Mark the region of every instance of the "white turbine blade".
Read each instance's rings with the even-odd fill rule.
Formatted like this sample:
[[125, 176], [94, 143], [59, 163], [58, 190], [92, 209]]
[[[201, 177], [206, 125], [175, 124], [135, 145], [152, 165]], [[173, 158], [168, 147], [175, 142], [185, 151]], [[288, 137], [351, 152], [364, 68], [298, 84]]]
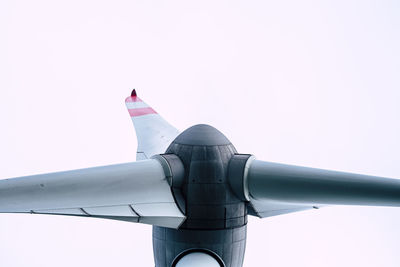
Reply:
[[135, 90], [133, 90], [130, 96], [126, 98], [125, 103], [127, 107], [135, 128], [138, 143], [137, 154], [137, 160], [147, 159], [154, 155], [164, 153], [169, 145], [179, 133], [179, 131], [162, 118], [158, 113], [138, 97]]
[[171, 190], [162, 167], [157, 160], [152, 159], [136, 162], [54, 173], [45, 174], [0, 180], [0, 213], [36, 213], [70, 215], [87, 216], [145, 223], [173, 228], [178, 228], [185, 218], [178, 208], [172, 195]]
[[400, 206], [400, 180], [380, 177], [341, 172], [287, 165], [254, 160], [249, 167], [247, 178], [250, 202], [251, 206], [259, 217], [267, 217], [301, 210], [314, 208], [322, 205], [356, 205], [379, 206]]

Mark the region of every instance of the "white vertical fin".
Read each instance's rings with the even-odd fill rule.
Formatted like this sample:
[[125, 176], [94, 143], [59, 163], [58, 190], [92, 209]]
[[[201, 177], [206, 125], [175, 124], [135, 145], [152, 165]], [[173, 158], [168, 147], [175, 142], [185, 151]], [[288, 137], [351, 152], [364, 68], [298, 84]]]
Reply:
[[147, 159], [156, 154], [164, 153], [169, 145], [179, 133], [179, 131], [162, 118], [157, 112], [139, 98], [136, 93], [135, 88], [129, 97], [126, 98], [125, 103], [127, 107], [135, 128], [138, 143], [137, 154], [137, 160]]

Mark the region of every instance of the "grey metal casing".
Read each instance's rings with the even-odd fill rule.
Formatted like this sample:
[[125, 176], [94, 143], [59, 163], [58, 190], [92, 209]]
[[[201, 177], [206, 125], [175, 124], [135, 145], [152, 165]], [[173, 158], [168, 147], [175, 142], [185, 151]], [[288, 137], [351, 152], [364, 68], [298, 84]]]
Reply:
[[153, 226], [153, 248], [156, 267], [170, 267], [175, 257], [185, 250], [195, 248], [208, 249], [217, 254], [224, 262], [227, 267], [241, 267], [243, 262], [246, 240], [247, 211], [245, 202], [238, 198], [232, 190], [228, 180], [228, 166], [232, 157], [237, 151], [225, 136], [213, 127], [206, 125], [195, 125], [185, 131], [174, 140], [165, 153], [172, 153], [179, 157], [184, 166], [185, 172], [184, 179], [180, 189], [182, 195], [185, 201], [185, 211], [186, 219], [179, 229], [173, 230], [162, 227]]
[[242, 267], [246, 244], [247, 226], [243, 225], [243, 226], [229, 229], [211, 230], [200, 230], [178, 229], [173, 229], [162, 227], [153, 226], [153, 247], [155, 263], [155, 267], [171, 267], [175, 257], [185, 250], [195, 248], [203, 248], [211, 250], [219, 256], [223, 261], [226, 267]]
[[186, 211], [185, 209], [186, 220], [180, 228], [185, 229], [224, 229], [242, 226], [247, 223], [247, 217], [246, 204], [237, 197], [231, 189], [228, 179], [228, 165], [231, 158], [236, 153], [236, 149], [225, 136], [213, 127], [206, 125], [195, 125], [185, 131], [175, 139], [169, 147], [166, 153], [172, 153], [178, 156], [184, 164], [185, 170], [185, 178], [181, 188], [182, 194], [186, 201]]

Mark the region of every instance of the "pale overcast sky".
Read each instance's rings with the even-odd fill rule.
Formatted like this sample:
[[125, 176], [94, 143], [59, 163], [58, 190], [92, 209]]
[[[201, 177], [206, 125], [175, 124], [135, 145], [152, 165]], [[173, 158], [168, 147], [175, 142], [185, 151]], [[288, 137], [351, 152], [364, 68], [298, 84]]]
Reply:
[[[400, 6], [398, 1], [81, 1], [20, 1], [2, 0], [0, 6], [0, 178], [10, 177], [134, 161], [136, 148], [136, 137], [123, 101], [132, 88], [138, 88], [138, 95], [180, 130], [199, 123], [207, 123], [221, 130], [241, 153], [251, 153], [263, 160], [390, 177], [400, 178], [400, 74]], [[399, 266], [400, 227], [400, 208], [334, 207], [263, 219], [251, 218], [248, 225], [248, 238], [244, 266], [305, 267]], [[153, 266], [151, 239], [151, 226], [115, 221], [56, 216], [0, 214], [0, 266], [14, 267], [127, 266]]]

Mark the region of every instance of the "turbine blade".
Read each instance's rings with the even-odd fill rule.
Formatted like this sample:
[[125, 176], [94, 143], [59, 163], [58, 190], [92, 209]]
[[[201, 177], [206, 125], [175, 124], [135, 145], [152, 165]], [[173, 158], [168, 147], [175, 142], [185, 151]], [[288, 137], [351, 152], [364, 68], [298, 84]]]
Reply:
[[175, 202], [161, 164], [153, 159], [136, 162], [53, 173], [0, 180], [0, 213], [29, 213], [50, 214], [82, 216], [104, 218], [144, 223], [173, 228], [178, 228], [185, 218], [178, 208]]
[[179, 133], [179, 131], [162, 118], [157, 112], [139, 98], [136, 93], [135, 88], [129, 97], [126, 98], [125, 103], [127, 107], [135, 128], [138, 143], [137, 154], [137, 160], [147, 159], [154, 155], [164, 153], [169, 145]]
[[249, 167], [247, 178], [250, 202], [256, 214], [260, 217], [265, 217], [307, 209], [313, 208], [323, 205], [356, 205], [379, 206], [400, 206], [400, 180], [395, 179], [372, 176], [326, 170], [296, 166], [254, 160]]

